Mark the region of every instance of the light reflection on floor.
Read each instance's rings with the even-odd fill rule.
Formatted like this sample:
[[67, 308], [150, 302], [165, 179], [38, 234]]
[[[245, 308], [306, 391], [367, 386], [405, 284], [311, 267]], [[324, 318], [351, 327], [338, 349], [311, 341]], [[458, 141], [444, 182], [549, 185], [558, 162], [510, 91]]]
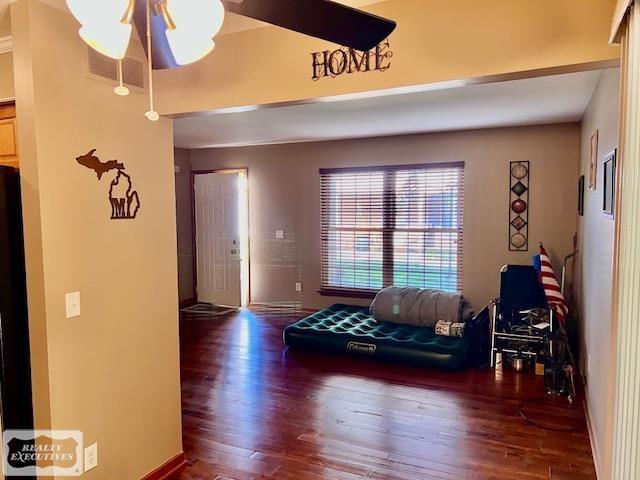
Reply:
[[222, 362], [223, 368], [217, 375], [216, 384], [221, 383], [232, 384], [237, 387], [233, 389], [219, 389], [217, 385], [212, 386], [212, 391], [223, 391], [220, 397], [213, 396], [216, 401], [209, 405], [221, 416], [232, 416], [238, 414], [238, 408], [247, 408], [253, 414], [246, 416], [247, 426], [257, 434], [263, 430], [260, 423], [268, 419], [264, 417], [269, 415], [269, 410], [265, 405], [263, 351], [263, 328], [257, 318], [248, 309], [242, 309], [237, 315], [233, 325], [227, 335], [227, 348], [219, 352], [224, 358]]
[[[363, 446], [368, 451], [372, 450], [385, 452], [387, 456], [405, 454], [407, 441], [417, 437], [433, 443], [433, 449], [455, 446], [449, 435], [439, 439], [442, 446], [438, 447], [438, 440], [442, 432], [451, 427], [465, 428], [458, 423], [464, 410], [460, 404], [461, 399], [458, 393], [439, 390], [434, 392], [428, 389], [345, 375], [328, 375], [323, 378], [321, 387], [314, 392], [312, 399], [322, 405], [316, 410], [313, 425], [326, 426], [327, 417], [331, 418], [335, 424], [342, 427], [340, 433], [344, 436]], [[335, 456], [337, 446], [335, 442], [324, 447], [321, 452], [328, 456]], [[337, 388], [341, 391], [353, 391], [353, 395], [345, 395], [342, 401], [336, 398]], [[407, 414], [408, 406], [419, 413]], [[360, 410], [357, 405], [359, 401], [363, 402]], [[372, 408], [372, 402], [377, 406]]]

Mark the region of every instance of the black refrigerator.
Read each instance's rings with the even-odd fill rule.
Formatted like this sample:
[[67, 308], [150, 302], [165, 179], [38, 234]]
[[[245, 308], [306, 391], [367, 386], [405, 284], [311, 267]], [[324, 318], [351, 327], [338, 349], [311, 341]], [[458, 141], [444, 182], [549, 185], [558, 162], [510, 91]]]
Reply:
[[33, 429], [33, 419], [31, 384], [30, 355], [27, 302], [24, 243], [20, 186], [20, 176], [17, 169], [0, 165], [0, 392], [2, 424], [4, 429]]

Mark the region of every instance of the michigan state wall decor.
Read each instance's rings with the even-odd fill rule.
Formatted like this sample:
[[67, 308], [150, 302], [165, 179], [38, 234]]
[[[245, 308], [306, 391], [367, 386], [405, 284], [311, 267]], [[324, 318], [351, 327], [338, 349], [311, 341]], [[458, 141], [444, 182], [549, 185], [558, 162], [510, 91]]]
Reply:
[[140, 208], [141, 204], [138, 193], [133, 188], [132, 178], [125, 171], [125, 164], [115, 160], [110, 160], [103, 162], [95, 155], [96, 149], [92, 149], [87, 154], [77, 157], [76, 160], [79, 164], [95, 172], [99, 182], [102, 179], [103, 175], [114, 170], [115, 174], [112, 178], [108, 192], [108, 202], [105, 206], [106, 212], [110, 207], [112, 220], [120, 220], [135, 219]]
[[528, 251], [529, 203], [529, 178], [530, 168], [528, 160], [519, 162], [510, 162], [510, 184], [509, 207], [509, 237], [508, 242], [510, 251]]

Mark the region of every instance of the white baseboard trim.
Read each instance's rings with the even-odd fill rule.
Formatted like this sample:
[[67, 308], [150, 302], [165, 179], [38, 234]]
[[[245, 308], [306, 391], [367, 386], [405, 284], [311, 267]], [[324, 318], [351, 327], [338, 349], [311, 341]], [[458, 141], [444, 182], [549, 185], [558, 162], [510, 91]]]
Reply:
[[585, 388], [585, 398], [583, 404], [591, 447], [592, 453], [596, 474], [597, 480], [604, 480], [605, 476], [603, 475], [602, 468], [602, 464], [600, 463], [601, 453], [594, 430], [592, 425], [591, 418], [589, 412], [589, 406], [587, 398], [587, 393]]

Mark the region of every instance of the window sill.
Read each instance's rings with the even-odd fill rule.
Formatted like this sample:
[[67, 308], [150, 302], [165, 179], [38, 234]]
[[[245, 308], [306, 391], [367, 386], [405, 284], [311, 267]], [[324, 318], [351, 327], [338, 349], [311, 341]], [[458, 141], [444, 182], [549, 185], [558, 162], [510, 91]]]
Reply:
[[339, 297], [352, 298], [360, 298], [373, 299], [376, 295], [377, 291], [361, 290], [342, 289], [336, 288], [323, 288], [318, 291], [318, 293], [323, 296]]

